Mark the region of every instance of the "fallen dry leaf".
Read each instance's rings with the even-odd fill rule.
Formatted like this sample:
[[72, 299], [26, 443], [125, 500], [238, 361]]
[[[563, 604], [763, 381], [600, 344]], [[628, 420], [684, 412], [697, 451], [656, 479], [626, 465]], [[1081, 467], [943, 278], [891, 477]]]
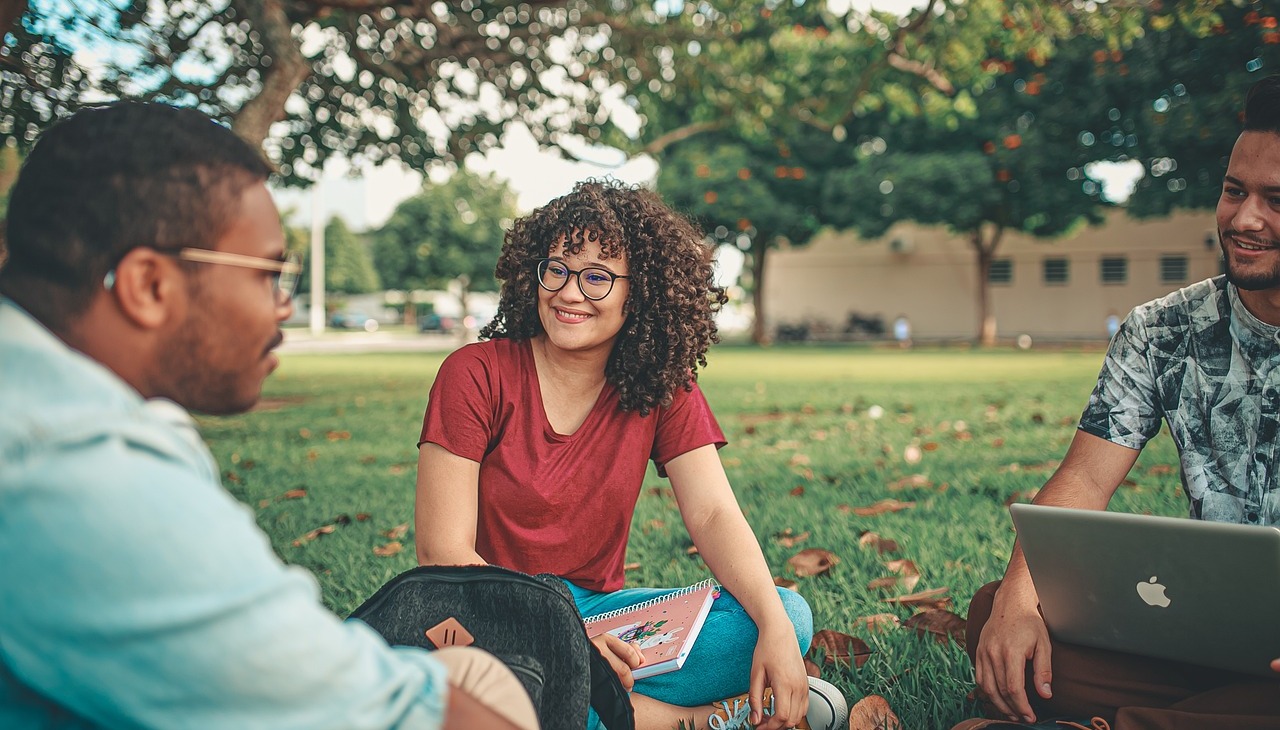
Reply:
[[939, 609], [929, 609], [909, 617], [903, 624], [905, 628], [914, 629], [922, 639], [928, 634], [932, 634], [939, 643], [947, 643], [950, 639], [963, 648], [966, 644], [966, 632], [967, 624], [965, 619], [950, 611]]
[[891, 629], [895, 629], [901, 625], [901, 621], [895, 614], [887, 613], [879, 613], [871, 615], [859, 617], [854, 621], [854, 627], [864, 628], [873, 632], [880, 632]]
[[300, 428], [298, 433], [301, 438], [305, 439], [309, 439], [312, 434], [310, 430], [306, 428]]
[[787, 528], [774, 536], [779, 545], [783, 547], [790, 548], [806, 540], [810, 537], [810, 531], [807, 530], [798, 534], [793, 534], [792, 528]]
[[367, 513], [358, 513], [356, 516], [356, 520], [361, 522], [366, 521], [371, 518], [371, 515]]
[[992, 447], [999, 448], [1003, 446], [1005, 442], [1004, 438], [997, 437], [992, 440], [991, 445]]
[[824, 629], [815, 633], [811, 645], [809, 655], [812, 657], [816, 651], [822, 651], [825, 663], [830, 664], [842, 663], [847, 665], [851, 662], [856, 669], [864, 665], [869, 658], [872, 650], [863, 640], [840, 632], [828, 629]]
[[821, 678], [821, 668], [811, 660], [805, 657], [804, 662], [807, 675], [811, 677]]
[[359, 460], [361, 464], [367, 465], [375, 463], [377, 459], [377, 457], [373, 455], [364, 455], [366, 456], [361, 456]]
[[383, 557], [392, 556], [399, 553], [403, 548], [403, 544], [398, 541], [393, 541], [384, 545], [375, 547], [373, 549], [373, 553], [378, 556]]
[[789, 466], [805, 466], [810, 464], [811, 462], [810, 458], [805, 454], [797, 453], [792, 455], [789, 461]]
[[397, 540], [404, 537], [407, 533], [408, 527], [407, 523], [403, 523], [381, 533], [390, 540]]
[[868, 695], [854, 705], [850, 710], [849, 725], [849, 730], [901, 730], [902, 724], [885, 699], [878, 695]]
[[328, 431], [326, 434], [326, 438], [331, 441], [344, 440], [348, 440], [352, 437], [349, 431]]
[[865, 547], [874, 547], [879, 554], [893, 553], [899, 551], [899, 546], [897, 542], [891, 539], [887, 539], [872, 531], [864, 531], [860, 536], [859, 541], [859, 545]]
[[854, 514], [865, 517], [878, 515], [889, 512], [895, 512], [912, 508], [915, 506], [916, 502], [904, 502], [894, 499], [885, 499], [879, 501], [872, 505], [864, 507], [857, 507], [851, 508]]
[[792, 590], [796, 590], [798, 586], [797, 582], [783, 577], [774, 577], [774, 583], [776, 586]]
[[1146, 474], [1154, 476], [1163, 475], [1167, 475], [1175, 473], [1175, 467], [1165, 464], [1158, 464], [1148, 468]]
[[884, 590], [900, 586], [907, 591], [911, 591], [918, 583], [920, 579], [920, 573], [916, 565], [910, 560], [901, 559], [887, 562], [885, 567], [898, 574], [897, 576], [883, 577], [872, 580], [868, 585], [868, 590]]
[[259, 501], [258, 505], [259, 509], [265, 508], [271, 504], [271, 500], [268, 499], [264, 499]]
[[637, 562], [623, 564], [624, 571], [630, 571], [637, 570], [641, 568], [641, 563]]
[[817, 548], [810, 548], [801, 551], [787, 560], [787, 564], [798, 577], [816, 576], [828, 572], [830, 568], [839, 563], [839, 558], [834, 554], [826, 550]]
[[927, 442], [921, 445], [922, 451], [930, 452], [935, 451], [939, 448], [939, 444], [935, 442]]
[[942, 587], [909, 594], [882, 599], [882, 602], [910, 606], [933, 608], [943, 608], [951, 602], [950, 597], [944, 596], [950, 588]]
[[1008, 506], [1016, 502], [1031, 502], [1039, 492], [1039, 488], [1031, 488], [1026, 490], [1020, 490], [1013, 493], [1004, 501], [1004, 505]]
[[697, 546], [689, 546], [686, 550], [686, 554], [691, 556], [700, 554], [698, 549]]
[[890, 484], [887, 488], [891, 491], [899, 491], [911, 488], [930, 488], [934, 484], [928, 480], [924, 474], [914, 474], [900, 479]]
[[802, 486], [798, 486], [789, 491], [790, 496], [797, 497], [803, 496], [805, 492], [805, 488]]
[[312, 541], [323, 535], [330, 534], [337, 530], [336, 525], [332, 524], [327, 524], [312, 530], [306, 533], [301, 537], [292, 542], [295, 547], [299, 546], [303, 543]]
[[298, 499], [306, 497], [307, 493], [306, 489], [297, 488], [299, 489], [292, 489], [285, 492], [281, 495], [281, 499]]

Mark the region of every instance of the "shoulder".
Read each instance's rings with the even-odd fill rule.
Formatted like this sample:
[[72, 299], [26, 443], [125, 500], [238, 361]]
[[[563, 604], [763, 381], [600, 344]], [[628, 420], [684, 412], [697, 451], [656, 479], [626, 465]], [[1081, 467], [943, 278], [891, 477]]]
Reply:
[[188, 462], [203, 469], [209, 456], [197, 436], [186, 438], [184, 432], [194, 433], [194, 424], [184, 410], [172, 404], [162, 405], [147, 401], [106, 367], [75, 351], [11, 305], [0, 308], [0, 411], [6, 415], [0, 422], [0, 462], [10, 474], [25, 460], [38, 459], [46, 454], [73, 453], [90, 443], [117, 441], [127, 449], [136, 449], [172, 460]]
[[1227, 318], [1230, 308], [1225, 276], [1218, 276], [1195, 283], [1164, 296], [1136, 307], [1130, 316], [1130, 320], [1140, 324], [1149, 330], [1155, 328], [1165, 328], [1180, 329], [1194, 324]]
[[442, 364], [441, 371], [462, 369], [479, 368], [489, 370], [523, 368], [528, 357], [527, 342], [522, 340], [494, 339], [467, 344], [449, 354]]

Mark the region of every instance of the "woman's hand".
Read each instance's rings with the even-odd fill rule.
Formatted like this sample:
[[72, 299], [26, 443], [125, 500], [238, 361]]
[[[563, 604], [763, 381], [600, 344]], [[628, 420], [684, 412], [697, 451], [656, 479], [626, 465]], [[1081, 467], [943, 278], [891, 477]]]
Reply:
[[643, 656], [638, 648], [626, 642], [611, 634], [606, 633], [590, 638], [592, 642], [608, 662], [625, 689], [630, 692], [634, 685], [632, 670], [643, 664]]
[[[788, 620], [785, 626], [761, 630], [753, 656], [750, 679], [749, 700], [751, 707], [750, 722], [760, 730], [781, 730], [794, 727], [804, 719], [808, 708], [808, 679], [793, 628]], [[764, 717], [763, 693], [766, 686], [773, 690], [773, 715]]]

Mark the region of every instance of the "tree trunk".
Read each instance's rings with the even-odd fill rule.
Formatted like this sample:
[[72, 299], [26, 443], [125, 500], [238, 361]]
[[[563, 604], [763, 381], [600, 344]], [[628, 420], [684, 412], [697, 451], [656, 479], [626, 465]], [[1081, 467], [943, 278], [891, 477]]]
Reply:
[[20, 20], [26, 11], [28, 5], [27, 0], [0, 0], [0, 48], [4, 48], [4, 39], [10, 31]]
[[981, 224], [971, 233], [970, 242], [975, 252], [977, 263], [977, 282], [976, 295], [978, 327], [978, 344], [983, 347], [995, 346], [997, 338], [997, 321], [990, 302], [990, 268], [1004, 230], [1003, 225], [995, 224], [990, 240], [984, 240]]
[[292, 26], [285, 12], [282, 0], [233, 0], [237, 13], [248, 20], [252, 27], [260, 33], [264, 49], [264, 64], [270, 61], [263, 73], [262, 87], [258, 94], [246, 102], [233, 117], [232, 129], [249, 143], [260, 149], [270, 130], [272, 124], [285, 118], [285, 102], [311, 72], [311, 67], [302, 55], [292, 34]]
[[755, 344], [765, 346], [772, 344], [772, 338], [766, 328], [764, 312], [764, 267], [769, 238], [764, 233], [758, 233], [753, 243], [751, 250], [752, 268], [752, 292], [753, 314], [752, 339]]

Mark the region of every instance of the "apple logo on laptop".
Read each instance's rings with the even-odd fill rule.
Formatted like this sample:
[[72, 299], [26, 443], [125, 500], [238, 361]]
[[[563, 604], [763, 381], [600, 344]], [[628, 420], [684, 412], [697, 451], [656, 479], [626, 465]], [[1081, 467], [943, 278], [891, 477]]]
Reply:
[[1149, 581], [1139, 582], [1136, 587], [1136, 589], [1140, 597], [1146, 604], [1151, 606], [1168, 607], [1172, 601], [1165, 594], [1166, 586], [1157, 582], [1157, 576], [1152, 576]]

